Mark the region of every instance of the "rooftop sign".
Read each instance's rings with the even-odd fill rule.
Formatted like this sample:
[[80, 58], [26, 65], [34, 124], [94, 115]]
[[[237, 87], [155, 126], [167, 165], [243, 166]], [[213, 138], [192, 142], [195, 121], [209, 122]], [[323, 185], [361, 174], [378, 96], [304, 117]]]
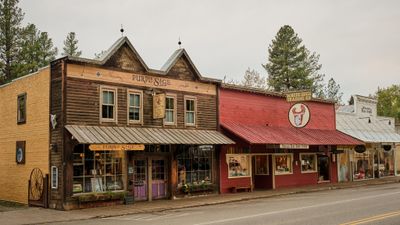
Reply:
[[286, 94], [286, 100], [289, 102], [306, 101], [308, 101], [312, 99], [312, 93], [309, 91], [302, 91], [298, 92], [291, 92]]

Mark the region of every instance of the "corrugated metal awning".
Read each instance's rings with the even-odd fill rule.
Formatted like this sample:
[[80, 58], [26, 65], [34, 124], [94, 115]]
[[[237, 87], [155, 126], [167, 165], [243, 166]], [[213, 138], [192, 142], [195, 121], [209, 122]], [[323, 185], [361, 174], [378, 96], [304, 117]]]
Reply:
[[314, 129], [287, 127], [275, 127], [263, 125], [246, 125], [233, 122], [223, 122], [221, 124], [224, 129], [245, 140], [251, 144], [293, 144], [316, 145], [363, 145], [364, 143], [345, 134], [336, 130], [328, 130]]
[[234, 144], [234, 142], [222, 134], [217, 131], [211, 130], [199, 130], [177, 129], [149, 128], [120, 127], [114, 126], [93, 126], [71, 125], [66, 125], [65, 127], [78, 142], [84, 144]]

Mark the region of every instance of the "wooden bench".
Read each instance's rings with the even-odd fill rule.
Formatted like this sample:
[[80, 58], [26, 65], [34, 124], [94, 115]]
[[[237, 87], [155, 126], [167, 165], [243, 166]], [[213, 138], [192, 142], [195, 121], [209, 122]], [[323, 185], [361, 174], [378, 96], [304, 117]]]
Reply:
[[252, 190], [251, 186], [233, 186], [229, 188], [232, 193], [237, 193], [239, 191], [251, 192]]

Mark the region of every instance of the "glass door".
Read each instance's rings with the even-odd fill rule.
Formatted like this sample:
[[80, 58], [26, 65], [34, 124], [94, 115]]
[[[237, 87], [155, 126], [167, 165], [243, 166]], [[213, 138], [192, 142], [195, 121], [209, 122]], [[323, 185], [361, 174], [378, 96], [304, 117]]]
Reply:
[[137, 200], [146, 200], [147, 198], [147, 164], [145, 159], [135, 159], [137, 160], [133, 160], [133, 166], [134, 170], [133, 177], [133, 183], [134, 199]]
[[329, 165], [329, 157], [325, 155], [318, 155], [318, 161], [317, 159], [318, 165], [318, 176], [319, 174], [318, 180], [319, 182], [324, 181], [328, 181], [330, 180]]
[[165, 159], [153, 159], [152, 162], [152, 198], [154, 199], [165, 198], [167, 195], [167, 175], [166, 168], [167, 168]]

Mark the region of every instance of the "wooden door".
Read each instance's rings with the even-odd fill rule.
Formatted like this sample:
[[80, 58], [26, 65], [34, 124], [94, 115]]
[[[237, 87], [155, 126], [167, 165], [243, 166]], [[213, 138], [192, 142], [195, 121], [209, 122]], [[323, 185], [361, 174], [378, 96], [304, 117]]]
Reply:
[[147, 198], [147, 160], [143, 159], [134, 159], [133, 162], [134, 171], [133, 176], [133, 188], [135, 202], [137, 200], [146, 200]]
[[152, 179], [152, 198], [154, 199], [165, 198], [167, 195], [167, 180], [168, 182], [167, 175], [167, 170], [166, 159], [162, 158], [158, 159], [152, 159], [152, 169], [151, 173]]

